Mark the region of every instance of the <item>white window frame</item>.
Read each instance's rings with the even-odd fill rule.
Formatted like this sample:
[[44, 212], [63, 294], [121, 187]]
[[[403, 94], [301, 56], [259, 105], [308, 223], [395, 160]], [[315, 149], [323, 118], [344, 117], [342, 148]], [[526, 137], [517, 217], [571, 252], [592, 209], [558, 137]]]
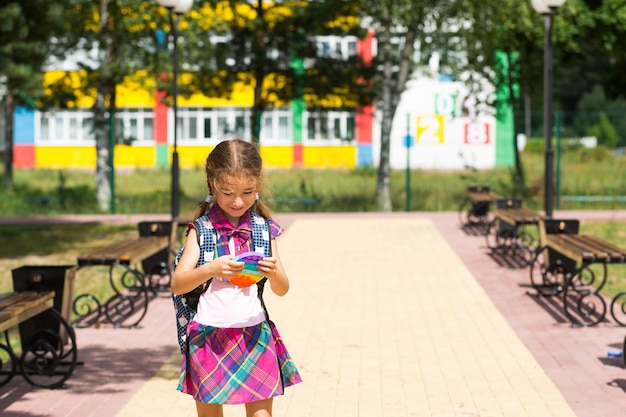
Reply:
[[[283, 107], [285, 108], [274, 108], [266, 110], [262, 116], [260, 143], [279, 144], [289, 144], [293, 142], [293, 125], [292, 110], [289, 108]], [[268, 132], [266, 126], [271, 125], [271, 132]]]
[[[350, 143], [354, 143], [356, 132], [355, 120], [356, 112], [352, 110], [326, 109], [311, 111], [305, 111], [303, 118], [303, 142], [311, 145], [315, 144], [320, 145], [336, 145]], [[314, 120], [315, 126], [313, 137], [311, 137], [310, 126], [311, 120]], [[350, 118], [352, 121], [353, 132], [349, 132]], [[337, 126], [339, 129], [339, 135], [336, 134]], [[325, 130], [320, 124], [325, 123]], [[326, 131], [326, 138], [321, 132]]]

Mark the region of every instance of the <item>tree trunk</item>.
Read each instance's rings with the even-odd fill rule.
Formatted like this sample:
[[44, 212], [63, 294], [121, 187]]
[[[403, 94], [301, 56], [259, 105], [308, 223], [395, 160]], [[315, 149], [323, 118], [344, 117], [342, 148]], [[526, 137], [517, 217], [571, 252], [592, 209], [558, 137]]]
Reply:
[[411, 73], [411, 64], [416, 34], [414, 29], [407, 30], [404, 37], [405, 43], [401, 51], [399, 65], [393, 62], [392, 32], [390, 28], [386, 26], [383, 30], [379, 46], [382, 50], [383, 56], [382, 86], [381, 91], [382, 106], [381, 139], [380, 157], [377, 182], [377, 198], [379, 210], [386, 212], [392, 211], [392, 205], [390, 189], [390, 150], [392, 125], [401, 97]]
[[514, 148], [515, 162], [514, 191], [517, 196], [523, 190], [525, 181], [524, 176], [523, 167], [521, 161], [520, 155], [518, 150], [517, 131], [516, 102], [517, 104], [513, 83], [513, 70], [512, 66], [515, 65], [511, 55], [510, 51], [507, 51], [507, 57], [508, 63], [507, 67], [508, 71], [507, 78], [507, 82], [509, 99], [509, 103], [513, 112], [512, 122], [513, 120], [513, 136], [512, 141]]
[[388, 212], [392, 211], [391, 197], [390, 192], [390, 143], [391, 129], [393, 118], [392, 110], [393, 64], [391, 60], [392, 47], [391, 42], [391, 33], [389, 27], [383, 29], [380, 47], [383, 53], [383, 73], [381, 93], [382, 102], [381, 143], [376, 194], [379, 211]]
[[13, 142], [14, 144], [13, 135], [14, 131], [13, 118], [15, 110], [15, 104], [14, 97], [11, 91], [8, 91], [5, 97], [5, 138], [4, 161], [4, 182], [5, 188], [8, 194], [13, 194], [14, 190], [13, 183]]
[[103, 87], [100, 85], [102, 81], [99, 81], [99, 85], [97, 90], [95, 103], [93, 108], [94, 118], [94, 134], [96, 142], [96, 169], [95, 178], [96, 194], [98, 205], [101, 211], [106, 211], [110, 204], [111, 195], [110, 194], [110, 185], [108, 173], [109, 150], [108, 143], [109, 132], [108, 121], [106, 115], [106, 94]]
[[254, 91], [254, 103], [252, 109], [252, 117], [251, 115], [252, 122], [252, 127], [251, 131], [252, 135], [251, 140], [253, 144], [260, 145], [261, 123], [262, 115], [264, 108], [262, 93], [262, 89], [264, 78], [264, 74], [257, 72]]
[[110, 99], [111, 82], [107, 65], [111, 62], [115, 62], [113, 58], [113, 42], [112, 37], [107, 28], [109, 18], [108, 7], [109, 0], [103, 0], [101, 4], [100, 12], [100, 25], [104, 47], [104, 54], [98, 77], [96, 96], [95, 102], [93, 107], [94, 119], [94, 133], [96, 144], [96, 169], [95, 178], [96, 196], [99, 208], [102, 212], [107, 211], [110, 206], [110, 201], [112, 197], [110, 192], [109, 169], [109, 129], [106, 115], [107, 103], [107, 95]]
[[251, 130], [252, 136], [251, 140], [253, 144], [260, 145], [261, 123], [262, 114], [265, 108], [265, 103], [263, 95], [263, 87], [266, 74], [266, 59], [267, 49], [265, 37], [266, 33], [265, 10], [263, 4], [263, 0], [257, 0], [255, 8], [256, 14], [256, 20], [259, 26], [263, 28], [257, 32], [252, 45], [253, 58], [256, 62], [256, 66], [254, 69], [255, 78], [254, 95], [254, 101], [252, 109], [252, 123]]
[[389, 94], [389, 88], [383, 87], [382, 95], [383, 99], [383, 112], [381, 126], [381, 142], [380, 157], [377, 180], [377, 198], [379, 210], [385, 212], [392, 212], [392, 207], [390, 189], [390, 139], [392, 122], [393, 118], [391, 114], [389, 100], [385, 99]]

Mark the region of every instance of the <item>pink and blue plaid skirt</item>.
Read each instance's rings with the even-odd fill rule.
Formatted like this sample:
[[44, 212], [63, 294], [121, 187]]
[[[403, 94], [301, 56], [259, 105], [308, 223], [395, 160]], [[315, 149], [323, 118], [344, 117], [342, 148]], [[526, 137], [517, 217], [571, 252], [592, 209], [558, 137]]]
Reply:
[[187, 354], [183, 358], [178, 390], [193, 396], [196, 401], [214, 404], [242, 404], [270, 398], [284, 393], [284, 388], [301, 382], [301, 378], [274, 324], [270, 321], [265, 321], [255, 326], [240, 328], [219, 328], [203, 325], [193, 321], [188, 325], [188, 336], [189, 346]]

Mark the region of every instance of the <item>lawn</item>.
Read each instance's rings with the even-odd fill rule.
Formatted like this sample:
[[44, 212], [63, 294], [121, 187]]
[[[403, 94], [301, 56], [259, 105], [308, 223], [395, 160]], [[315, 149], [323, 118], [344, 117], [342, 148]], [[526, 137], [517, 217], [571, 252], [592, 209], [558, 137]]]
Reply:
[[[405, 211], [408, 204], [410, 211], [457, 211], [469, 185], [488, 185], [499, 195], [521, 197], [525, 207], [542, 211], [543, 193], [543, 158], [541, 141], [531, 141], [521, 156], [524, 170], [525, 188], [515, 191], [512, 185], [513, 172], [509, 169], [477, 170], [470, 167], [461, 171], [411, 170], [408, 183], [404, 170], [392, 171], [390, 181], [393, 211]], [[360, 212], [377, 210], [376, 193], [377, 170], [373, 168], [312, 170], [295, 168], [287, 170], [269, 170], [265, 172], [268, 186], [262, 197], [276, 213], [308, 211], [323, 212]], [[135, 226], [91, 225], [36, 226], [32, 227], [0, 226], [0, 249], [4, 255], [0, 261], [0, 291], [11, 288], [10, 270], [24, 264], [74, 264], [78, 252], [126, 236], [136, 234]], [[0, 216], [10, 216], [101, 213], [95, 202], [95, 192], [92, 174], [77, 171], [29, 170], [15, 170], [14, 175], [14, 193], [10, 195], [0, 189]], [[556, 209], [626, 209], [626, 204], [620, 199], [626, 186], [626, 161], [605, 149], [566, 149], [559, 153], [556, 179], [560, 196], [580, 198], [557, 201]], [[116, 171], [115, 186], [115, 213], [170, 213], [170, 172], [166, 169]], [[206, 195], [206, 183], [203, 168], [181, 171], [181, 213], [191, 212]], [[626, 228], [623, 223], [608, 222], [582, 223], [582, 232], [592, 234], [617, 245], [626, 247]], [[620, 265], [611, 265], [612, 280], [606, 293], [611, 294], [626, 289], [625, 275]], [[586, 197], [605, 197], [598, 202]], [[302, 204], [311, 200], [314, 204]], [[77, 285], [83, 285], [79, 279]]]

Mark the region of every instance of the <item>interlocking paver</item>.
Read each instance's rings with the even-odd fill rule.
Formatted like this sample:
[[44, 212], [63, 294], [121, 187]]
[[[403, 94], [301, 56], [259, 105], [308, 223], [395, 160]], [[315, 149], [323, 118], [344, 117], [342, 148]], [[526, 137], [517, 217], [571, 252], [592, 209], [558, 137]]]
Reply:
[[[425, 415], [434, 416], [474, 415], [497, 416], [574, 416], [573, 412], [552, 383], [430, 220], [419, 218], [334, 218], [296, 219], [281, 240], [280, 254], [293, 280], [291, 293], [281, 299], [267, 294], [268, 307], [297, 363], [301, 366], [304, 383], [290, 389], [275, 401], [275, 415], [304, 416], [339, 415], [368, 417]], [[164, 404], [152, 402], [158, 409], [150, 410], [149, 415], [170, 415], [176, 410], [164, 408]], [[310, 392], [300, 410], [290, 399]], [[156, 378], [154, 391], [164, 391], [163, 381]], [[227, 407], [228, 415], [241, 415], [242, 409]], [[145, 400], [135, 397], [127, 407]], [[330, 233], [337, 230], [343, 233], [330, 239]], [[130, 415], [124, 409], [118, 416]]]

